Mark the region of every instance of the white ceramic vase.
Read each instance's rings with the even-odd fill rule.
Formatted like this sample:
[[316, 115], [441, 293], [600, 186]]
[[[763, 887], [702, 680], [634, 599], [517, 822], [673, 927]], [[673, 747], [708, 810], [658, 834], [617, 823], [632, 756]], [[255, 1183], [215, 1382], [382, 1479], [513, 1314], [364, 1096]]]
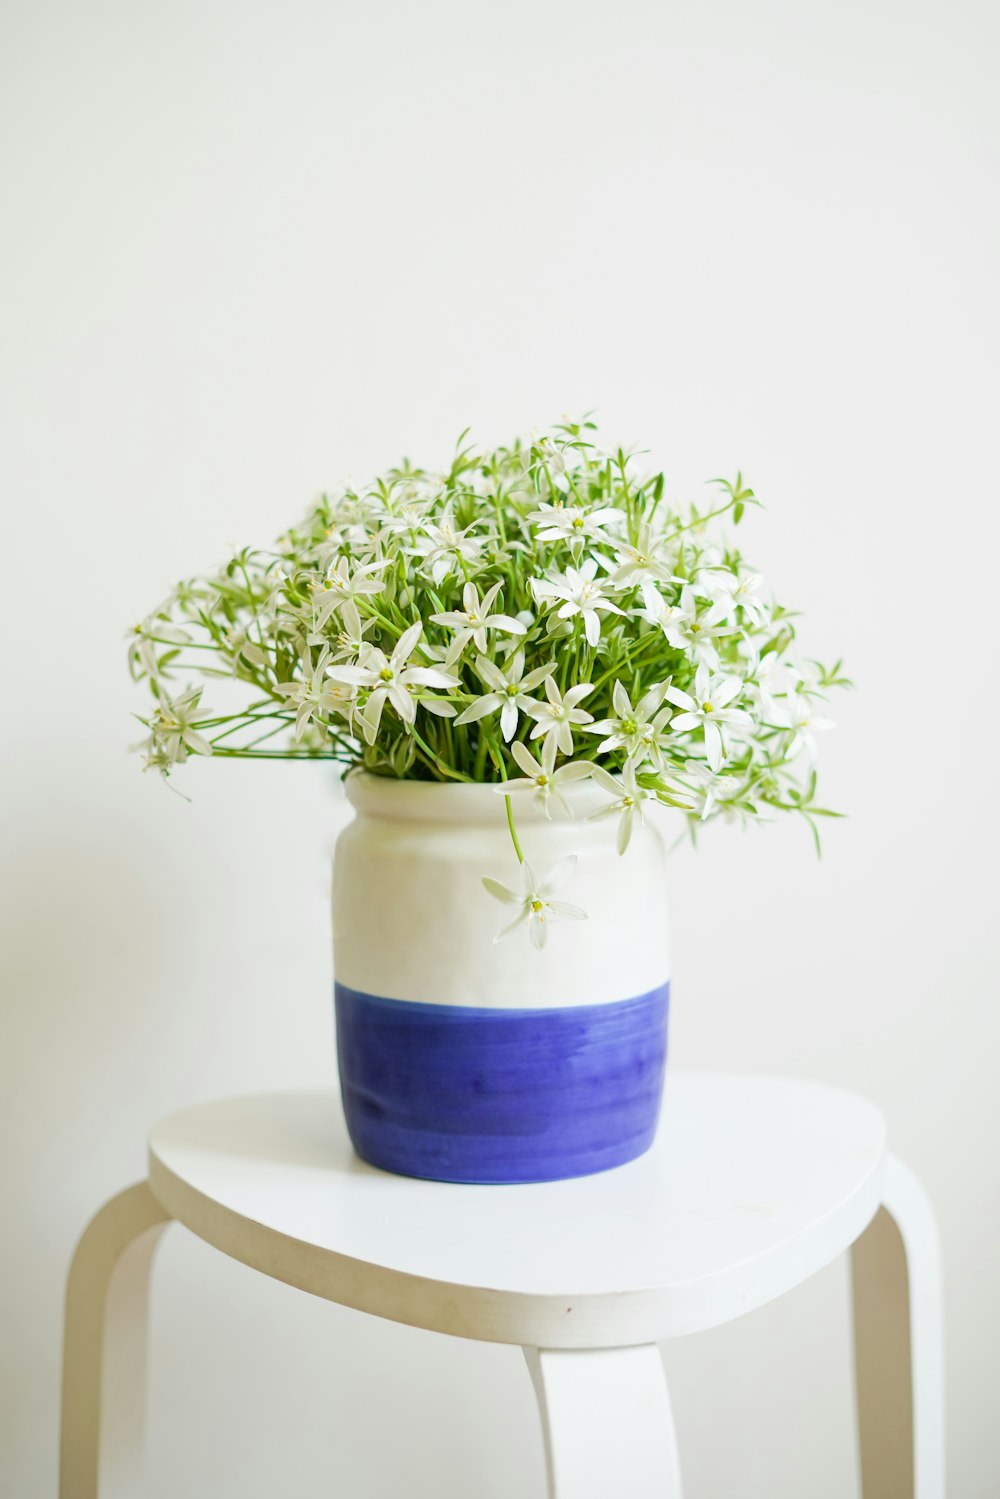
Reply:
[[333, 906], [338, 1052], [344, 1109], [355, 1149], [368, 1162], [400, 1174], [444, 1180], [489, 1183], [553, 1180], [608, 1169], [644, 1153], [655, 1133], [663, 1082], [670, 971], [663, 843], [654, 825], [636, 826], [626, 855], [616, 853], [616, 818], [590, 820], [608, 796], [588, 781], [566, 788], [574, 819], [548, 820], [529, 795], [515, 798], [518, 833], [526, 858], [540, 877], [568, 853], [579, 858], [559, 897], [586, 910], [588, 920], [553, 922], [542, 951], [534, 947], [525, 924], [497, 943], [494, 937], [518, 912], [487, 893], [483, 875], [516, 889], [521, 882], [501, 796], [490, 786], [397, 781], [354, 772], [345, 784], [356, 815], [336, 842]]

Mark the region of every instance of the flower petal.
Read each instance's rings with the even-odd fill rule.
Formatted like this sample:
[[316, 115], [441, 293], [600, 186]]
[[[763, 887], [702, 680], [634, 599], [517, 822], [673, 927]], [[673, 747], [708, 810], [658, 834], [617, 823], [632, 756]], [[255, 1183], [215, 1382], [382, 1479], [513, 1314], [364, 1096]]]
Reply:
[[537, 890], [540, 895], [548, 895], [566, 881], [572, 873], [578, 861], [578, 855], [572, 854], [564, 857], [557, 861], [541, 883], [536, 885]]
[[518, 719], [518, 709], [516, 701], [506, 697], [503, 701], [500, 720], [501, 730], [504, 740], [509, 743], [517, 729]]
[[633, 717], [632, 708], [628, 694], [620, 681], [616, 679], [613, 690], [612, 699], [615, 710], [621, 719]]
[[589, 778], [597, 768], [591, 762], [583, 761], [575, 761], [563, 765], [554, 772], [553, 781], [558, 784], [564, 784]]
[[552, 900], [548, 903], [551, 911], [560, 918], [578, 921], [589, 919], [588, 914], [583, 908], [565, 902]]
[[485, 889], [496, 899], [506, 904], [518, 904], [522, 902], [523, 898], [521, 894], [512, 890], [498, 881], [490, 877], [482, 877], [482, 883]]
[[496, 711], [501, 705], [502, 700], [498, 694], [492, 693], [483, 696], [475, 700], [462, 711], [455, 720], [456, 726], [460, 726], [467, 723], [475, 722]]
[[535, 778], [539, 771], [539, 763], [522, 742], [516, 742], [511, 747], [511, 754], [516, 763], [528, 777]]
[[721, 733], [718, 725], [709, 719], [704, 723], [704, 733], [706, 757], [712, 770], [718, 772], [721, 767], [723, 756], [723, 745]]
[[621, 786], [604, 768], [595, 765], [592, 770], [592, 778], [605, 790], [618, 800], [621, 796]]
[[500, 931], [493, 939], [494, 945], [503, 940], [525, 922], [528, 918], [528, 909], [524, 907], [517, 917]]
[[476, 662], [476, 670], [481, 679], [495, 692], [502, 692], [507, 685], [507, 679], [496, 663], [483, 655], [478, 655]]
[[421, 637], [423, 626], [419, 621], [409, 627], [400, 638], [392, 653], [391, 662], [395, 670], [399, 670], [408, 661]]
[[486, 617], [486, 623], [492, 628], [502, 630], [509, 634], [522, 635], [526, 633], [526, 626], [518, 620], [504, 614], [494, 614]]

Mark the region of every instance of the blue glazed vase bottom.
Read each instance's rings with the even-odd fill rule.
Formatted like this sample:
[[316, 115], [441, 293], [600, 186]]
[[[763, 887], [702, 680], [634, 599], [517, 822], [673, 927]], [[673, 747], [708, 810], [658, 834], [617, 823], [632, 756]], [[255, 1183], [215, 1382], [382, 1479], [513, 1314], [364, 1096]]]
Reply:
[[359, 1156], [372, 1165], [405, 1176], [468, 1184], [517, 1184], [565, 1179], [603, 1171], [637, 1158], [651, 1146], [659, 1114], [665, 1066], [669, 983], [636, 997], [606, 1004], [544, 1009], [482, 1009], [380, 998], [335, 984], [336, 1025], [342, 1097], [350, 1138]]

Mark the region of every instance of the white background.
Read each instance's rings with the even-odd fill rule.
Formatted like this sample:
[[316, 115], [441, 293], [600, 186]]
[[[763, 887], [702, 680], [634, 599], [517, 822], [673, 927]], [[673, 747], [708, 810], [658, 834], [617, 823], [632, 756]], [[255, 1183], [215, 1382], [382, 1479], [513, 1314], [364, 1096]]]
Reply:
[[[123, 633], [180, 575], [215, 565], [235, 543], [269, 541], [323, 487], [370, 474], [405, 453], [439, 466], [467, 422], [486, 443], [595, 406], [609, 438], [649, 446], [679, 499], [741, 466], [769, 507], [744, 524], [744, 545], [789, 603], [805, 607], [804, 641], [819, 656], [844, 654], [857, 683], [824, 746], [825, 797], [851, 818], [830, 828], [822, 864], [799, 825], [714, 833], [672, 865], [676, 977], [672, 1064], [814, 1075], [868, 1093], [885, 1107], [894, 1146], [917, 1168], [937, 1203], [947, 1263], [951, 1493], [971, 1499], [1000, 1492], [994, 1374], [998, 1303], [995, 684], [998, 13], [986, 0], [674, 3], [287, 3], [5, 0], [0, 41], [2, 148], [3, 870], [1, 1492], [22, 1498], [54, 1492], [60, 1298], [74, 1236], [100, 1200], [141, 1173], [147, 1123], [195, 1099], [332, 1078], [327, 856], [344, 810], [321, 767], [195, 763], [170, 793], [125, 754], [144, 700], [125, 678]], [[521, 1356], [366, 1320], [254, 1276], [176, 1230], [164, 1243], [156, 1284], [150, 1490], [157, 1497], [539, 1495], [541, 1446]], [[845, 1268], [737, 1324], [667, 1349], [689, 1495], [841, 1498], [855, 1492]]]

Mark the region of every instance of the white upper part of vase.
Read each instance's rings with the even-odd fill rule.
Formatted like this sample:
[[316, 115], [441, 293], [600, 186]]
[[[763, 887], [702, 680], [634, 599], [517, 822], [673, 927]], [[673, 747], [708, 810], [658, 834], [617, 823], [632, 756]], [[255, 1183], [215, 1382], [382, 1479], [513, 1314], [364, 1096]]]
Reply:
[[576, 863], [553, 897], [586, 911], [587, 920], [553, 920], [541, 951], [533, 945], [525, 922], [500, 941], [493, 940], [518, 914], [518, 906], [504, 904], [484, 888], [483, 876], [519, 892], [522, 877], [508, 829], [504, 799], [493, 786], [400, 781], [355, 772], [346, 779], [346, 791], [357, 815], [337, 838], [333, 906], [335, 976], [340, 983], [371, 996], [433, 1004], [504, 1008], [539, 1008], [612, 1003], [646, 994], [668, 982], [670, 976], [665, 848], [655, 825], [636, 826], [624, 857], [616, 852], [616, 818], [591, 819], [608, 801], [608, 794], [590, 782], [574, 783], [563, 790], [574, 816], [549, 820], [528, 794], [512, 797], [520, 846], [540, 882], [560, 860], [575, 854]]

